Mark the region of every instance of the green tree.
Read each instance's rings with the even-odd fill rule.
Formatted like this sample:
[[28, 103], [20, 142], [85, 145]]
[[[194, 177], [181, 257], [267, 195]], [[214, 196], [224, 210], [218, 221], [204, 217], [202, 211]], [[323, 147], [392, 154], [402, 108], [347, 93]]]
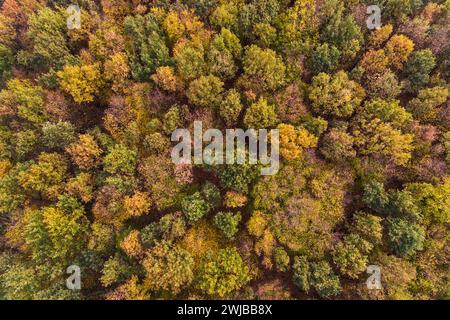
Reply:
[[46, 120], [48, 116], [44, 108], [44, 100], [42, 87], [33, 85], [30, 81], [26, 80], [12, 79], [7, 82], [6, 89], [0, 90], [0, 108], [2, 116], [17, 116], [25, 120], [34, 124], [41, 124]]
[[137, 161], [137, 152], [128, 148], [122, 144], [117, 144], [110, 149], [108, 154], [104, 157], [104, 170], [110, 174], [116, 174], [133, 175], [136, 167]]
[[288, 254], [283, 248], [279, 247], [277, 247], [274, 252], [274, 256], [275, 264], [277, 271], [283, 272], [289, 270], [290, 258]]
[[18, 179], [22, 187], [29, 192], [37, 192], [47, 199], [54, 199], [61, 193], [64, 188], [64, 182], [67, 176], [68, 166], [63, 156], [56, 153], [40, 153], [37, 163], [33, 163], [27, 170], [19, 173]]
[[325, 116], [331, 116], [341, 118], [347, 118], [352, 114], [355, 108], [359, 106], [365, 96], [364, 89], [357, 83], [349, 79], [347, 74], [342, 70], [331, 76], [325, 73], [321, 73], [313, 78], [309, 94], [309, 98], [312, 102], [312, 109], [319, 114]]
[[28, 222], [25, 228], [25, 240], [31, 251], [33, 259], [37, 264], [46, 263], [53, 263], [60, 267], [73, 262], [86, 246], [89, 223], [84, 210], [83, 206], [78, 203], [76, 199], [66, 196], [60, 196], [57, 204], [53, 207], [47, 207], [32, 213]]
[[73, 125], [69, 122], [63, 122], [61, 121], [57, 123], [52, 123], [48, 122], [44, 123], [42, 127], [42, 137], [45, 145], [51, 148], [59, 148], [63, 149], [73, 142], [74, 142], [75, 138], [75, 129]]
[[405, 166], [411, 158], [411, 156], [413, 137], [411, 134], [404, 134], [399, 130], [393, 127], [391, 124], [382, 122], [380, 119], [376, 118], [370, 121], [361, 120], [355, 127], [352, 133], [354, 137], [355, 145], [359, 153], [364, 156], [370, 156], [381, 157], [400, 166]]
[[407, 63], [405, 71], [408, 79], [407, 90], [410, 92], [416, 92], [423, 87], [428, 84], [430, 77], [429, 75], [436, 65], [436, 60], [431, 50], [429, 49], [424, 49], [413, 53]]
[[242, 48], [238, 37], [231, 32], [230, 30], [223, 28], [220, 34], [215, 37], [210, 46], [207, 56], [207, 62], [209, 70], [212, 74], [222, 79], [229, 79], [234, 77], [237, 71], [237, 65], [238, 59], [240, 59]]
[[334, 263], [338, 266], [341, 273], [355, 279], [363, 272], [365, 272], [368, 261], [368, 257], [367, 255], [373, 247], [370, 243], [363, 239], [359, 236], [355, 234], [349, 234], [340, 242], [334, 250], [333, 255], [333, 259]]
[[320, 296], [324, 298], [328, 298], [339, 294], [342, 290], [338, 276], [334, 274], [328, 262], [324, 261], [319, 261], [311, 264], [311, 283], [314, 288]]
[[262, 49], [254, 45], [252, 45], [246, 49], [243, 60], [243, 64], [245, 75], [258, 82], [264, 90], [275, 90], [283, 84], [285, 80], [285, 74], [286, 68], [281, 58], [271, 49]]
[[435, 124], [439, 119], [439, 113], [440, 111], [439, 106], [443, 105], [447, 101], [449, 94], [448, 88], [442, 87], [435, 87], [431, 88], [427, 88], [419, 90], [417, 97], [413, 99], [409, 102], [408, 108], [412, 113], [415, 119], [416, 119], [423, 123], [428, 123]]
[[234, 214], [231, 212], [220, 212], [216, 214], [214, 218], [214, 222], [217, 228], [221, 230], [226, 237], [230, 239], [233, 239], [235, 235], [238, 231], [238, 225], [241, 220], [241, 214], [239, 213]]
[[244, 117], [244, 123], [247, 128], [257, 129], [264, 128], [268, 128], [273, 127], [277, 125], [279, 121], [274, 106], [269, 104], [264, 98], [260, 98], [257, 102], [253, 103], [247, 110]]
[[200, 219], [210, 211], [211, 207], [202, 196], [198, 191], [192, 195], [187, 196], [182, 200], [181, 205], [183, 212], [184, 212], [189, 223], [193, 223]]
[[409, 221], [402, 218], [393, 218], [389, 217], [387, 221], [388, 225], [388, 239], [390, 248], [397, 254], [402, 257], [408, 257], [414, 255], [418, 251], [422, 251], [425, 239], [425, 232], [424, 228], [420, 225]]
[[241, 96], [236, 89], [231, 89], [226, 92], [224, 99], [221, 102], [219, 108], [219, 113], [221, 117], [224, 121], [227, 126], [231, 126], [236, 125], [240, 114], [243, 108], [241, 101]]
[[28, 22], [29, 26], [27, 33], [31, 43], [31, 52], [24, 52], [18, 61], [37, 69], [44, 68], [44, 70], [52, 68], [57, 69], [62, 68], [65, 64], [76, 62], [76, 58], [71, 54], [68, 44], [67, 27], [66, 17], [62, 10], [54, 10], [47, 7], [41, 9], [30, 17]]
[[318, 74], [323, 72], [326, 73], [334, 72], [338, 65], [339, 60], [340, 56], [340, 52], [335, 46], [324, 43], [315, 49], [311, 56], [309, 65], [311, 70], [314, 74]]
[[360, 26], [357, 24], [352, 15], [345, 15], [345, 7], [344, 2], [333, 0], [331, 1], [327, 1], [323, 10], [325, 16], [323, 30], [321, 33], [323, 40], [338, 48], [341, 53], [344, 60], [348, 61], [354, 59], [360, 50], [362, 46], [364, 38]]
[[295, 256], [294, 259], [292, 267], [293, 273], [293, 280], [294, 284], [298, 286], [302, 291], [308, 292], [310, 288], [311, 284], [310, 283], [311, 272], [308, 260], [303, 256]]
[[383, 235], [382, 217], [381, 219], [380, 217], [362, 212], [356, 212], [353, 217], [353, 220], [351, 228], [352, 232], [357, 234], [367, 241], [373, 245], [381, 244]]
[[209, 252], [204, 261], [200, 267], [197, 282], [197, 288], [211, 296], [216, 296], [220, 298], [224, 297], [229, 293], [240, 288], [250, 280], [249, 269], [243, 261], [236, 248], [228, 248], [224, 249], [221, 249], [215, 252]]
[[12, 67], [15, 58], [12, 50], [8, 47], [3, 44], [0, 44], [0, 80], [4, 81], [10, 77]]
[[370, 180], [363, 185], [363, 195], [362, 200], [369, 208], [378, 213], [383, 213], [387, 206], [389, 202], [389, 198], [386, 192], [383, 184], [375, 180]]
[[192, 281], [194, 276], [193, 271], [194, 265], [194, 261], [190, 254], [185, 250], [175, 246], [171, 248], [167, 242], [161, 242], [156, 245], [148, 252], [146, 257], [143, 262], [143, 265], [146, 273], [146, 277], [144, 281], [144, 285], [153, 291], [166, 290], [175, 295]]
[[123, 24], [126, 38], [126, 50], [133, 78], [137, 80], [146, 80], [155, 72], [158, 67], [168, 65], [171, 61], [163, 29], [155, 15], [148, 14], [144, 16], [138, 15], [126, 17]]
[[177, 70], [183, 80], [190, 81], [199, 77], [206, 74], [207, 69], [207, 65], [205, 59], [205, 50], [202, 44], [191, 42], [186, 43], [181, 43], [174, 47], [174, 60], [176, 64]]
[[191, 103], [196, 106], [201, 107], [214, 109], [220, 104], [221, 98], [221, 94], [223, 90], [223, 82], [218, 78], [212, 75], [207, 76], [202, 76], [196, 80], [191, 82], [187, 91], [187, 96], [190, 102]]

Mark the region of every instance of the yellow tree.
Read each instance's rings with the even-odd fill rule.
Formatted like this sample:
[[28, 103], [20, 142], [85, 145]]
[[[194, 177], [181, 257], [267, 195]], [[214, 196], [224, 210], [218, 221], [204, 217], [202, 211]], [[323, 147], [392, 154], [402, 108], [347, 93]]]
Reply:
[[94, 97], [99, 93], [102, 86], [102, 82], [99, 64], [92, 64], [94, 65], [72, 66], [65, 66], [63, 70], [58, 72], [57, 75], [59, 79], [60, 85], [63, 90], [72, 96], [75, 102], [80, 104], [86, 102], [90, 102], [94, 101]]
[[402, 70], [405, 62], [407, 61], [410, 55], [414, 49], [414, 42], [406, 36], [402, 35], [395, 35], [387, 42], [385, 50], [387, 58], [391, 67], [398, 70]]

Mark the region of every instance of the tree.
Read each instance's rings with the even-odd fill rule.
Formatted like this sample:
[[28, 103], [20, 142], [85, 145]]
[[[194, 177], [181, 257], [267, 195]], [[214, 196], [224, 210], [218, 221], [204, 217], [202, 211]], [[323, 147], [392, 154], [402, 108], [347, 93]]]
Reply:
[[230, 191], [226, 193], [224, 201], [224, 205], [228, 208], [237, 208], [245, 206], [248, 200], [248, 198], [243, 194], [238, 193], [233, 191]]
[[310, 283], [311, 273], [309, 263], [306, 258], [307, 257], [301, 256], [295, 256], [292, 268], [293, 270], [293, 280], [294, 284], [298, 286], [302, 291], [308, 292], [310, 288], [311, 284]]
[[205, 107], [214, 109], [220, 104], [221, 96], [220, 96], [223, 90], [223, 82], [218, 78], [212, 75], [207, 76], [202, 76], [198, 79], [191, 82], [187, 91], [187, 96], [190, 102], [194, 105], [200, 107]]
[[181, 78], [186, 81], [190, 81], [199, 77], [206, 74], [207, 68], [205, 57], [205, 50], [202, 44], [198, 43], [183, 41], [182, 43], [180, 40], [174, 48], [174, 60], [176, 64], [177, 71]]
[[167, 66], [163, 66], [156, 69], [156, 73], [151, 76], [151, 79], [161, 87], [161, 88], [170, 92], [174, 92], [178, 90], [180, 87], [180, 81], [175, 74], [173, 67]]
[[237, 28], [238, 8], [237, 3], [233, 2], [227, 3], [219, 3], [217, 7], [216, 6], [210, 16], [210, 21], [212, 25], [218, 28], [227, 28], [230, 30], [234, 30]]
[[2, 117], [9, 116], [17, 116], [33, 124], [40, 124], [46, 121], [48, 116], [45, 111], [44, 106], [44, 100], [42, 87], [34, 85], [28, 80], [11, 79], [6, 84], [6, 89], [0, 90], [0, 114]]
[[369, 208], [378, 213], [383, 213], [387, 206], [389, 201], [388, 195], [385, 190], [383, 184], [375, 180], [370, 180], [363, 185], [363, 196], [362, 200]]
[[404, 128], [412, 122], [412, 117], [410, 113], [404, 108], [400, 105], [400, 101], [396, 100], [385, 100], [377, 98], [375, 99], [367, 100], [364, 104], [363, 110], [360, 111], [358, 115], [359, 118], [363, 118], [368, 120], [375, 119], [379, 119], [384, 122], [391, 124], [395, 128], [400, 129]]
[[237, 71], [237, 60], [240, 59], [242, 49], [240, 43], [239, 38], [230, 31], [230, 30], [223, 28], [220, 35], [217, 35], [211, 44], [207, 56], [208, 69], [211, 73], [223, 79], [230, 79], [234, 77]]
[[212, 208], [217, 208], [221, 206], [222, 201], [220, 191], [218, 187], [214, 184], [210, 182], [206, 182], [202, 187], [202, 188], [201, 192], [204, 198], [211, 207]]
[[352, 15], [344, 16], [345, 7], [343, 2], [337, 1], [329, 1], [325, 4], [324, 13], [325, 15], [324, 20], [325, 22], [323, 28], [322, 36], [323, 40], [337, 47], [340, 51], [344, 60], [349, 61], [355, 58], [360, 50], [364, 40], [360, 26], [355, 21]]
[[29, 300], [33, 298], [33, 295], [41, 289], [39, 283], [36, 278], [36, 274], [35, 270], [31, 267], [23, 264], [14, 264], [10, 268], [0, 275], [0, 279], [2, 280], [2, 295], [5, 299], [12, 300]]
[[75, 102], [80, 104], [82, 103], [94, 101], [94, 97], [99, 94], [103, 83], [100, 72], [100, 68], [98, 64], [92, 64], [94, 65], [72, 66], [65, 66], [63, 70], [58, 72], [57, 75], [59, 79], [61, 88], [72, 96]]
[[289, 256], [286, 251], [282, 248], [281, 247], [277, 247], [274, 252], [274, 261], [275, 259], [276, 270], [282, 272], [287, 271], [289, 268], [290, 260]]
[[131, 268], [126, 262], [123, 257], [116, 253], [114, 256], [112, 256], [104, 263], [102, 271], [102, 275], [99, 279], [104, 287], [108, 287], [116, 283], [119, 283], [127, 279], [131, 272]]
[[153, 14], [148, 14], [144, 16], [139, 15], [126, 17], [124, 21], [124, 33], [126, 37], [126, 51], [130, 65], [131, 73], [134, 79], [139, 80], [144, 80], [154, 73], [158, 67], [170, 65], [169, 49], [166, 45], [163, 29], [158, 20]]
[[261, 237], [263, 234], [265, 229], [266, 229], [268, 222], [268, 218], [265, 214], [260, 211], [254, 211], [251, 215], [251, 216], [247, 223], [247, 229], [249, 233], [250, 234], [256, 237]]
[[425, 232], [424, 228], [420, 225], [406, 220], [402, 218], [391, 218], [391, 217], [387, 219], [388, 225], [388, 235], [389, 245], [392, 250], [397, 254], [402, 257], [406, 257], [414, 255], [418, 251], [422, 251], [425, 238]]
[[450, 214], [450, 210], [448, 209], [449, 201], [448, 195], [450, 194], [450, 181], [447, 177], [443, 182], [436, 185], [432, 185], [427, 183], [413, 183], [406, 185], [404, 190], [410, 194], [416, 206], [418, 206], [421, 220], [427, 225], [434, 223], [447, 224]]
[[75, 177], [70, 179], [67, 183], [67, 189], [68, 193], [78, 198], [85, 203], [90, 202], [93, 198], [94, 181], [93, 177], [90, 173], [82, 172]]
[[143, 265], [146, 273], [146, 277], [143, 284], [149, 289], [153, 291], [166, 290], [175, 295], [192, 281], [194, 276], [193, 273], [194, 261], [190, 254], [185, 250], [175, 246], [172, 249], [167, 242], [161, 242], [156, 245], [148, 252], [146, 257], [143, 262]]
[[186, 197], [182, 200], [181, 205], [183, 212], [184, 212], [189, 223], [194, 223], [205, 215], [210, 211], [210, 205], [207, 203], [199, 192], [197, 192], [192, 195]]
[[395, 35], [389, 39], [386, 45], [386, 56], [389, 60], [389, 64], [396, 70], [402, 70], [404, 63], [407, 62], [410, 55], [414, 49], [414, 42], [406, 36], [402, 35]]
[[276, 38], [277, 34], [277, 30], [271, 25], [267, 23], [259, 23], [255, 25], [254, 30], [257, 45], [262, 48], [269, 48], [274, 45]]
[[324, 43], [315, 49], [311, 56], [310, 67], [311, 65], [311, 70], [314, 74], [334, 72], [337, 67], [339, 60], [340, 56], [340, 52], [335, 46]]
[[383, 74], [387, 72], [387, 68], [389, 63], [389, 60], [385, 53], [385, 51], [380, 49], [381, 50], [370, 50], [365, 53], [360, 62], [360, 66], [362, 67], [366, 75], [377, 74]]
[[224, 99], [221, 102], [219, 108], [219, 113], [222, 118], [227, 126], [232, 126], [237, 124], [238, 118], [243, 108], [241, 101], [241, 96], [236, 89], [231, 89], [226, 92]]
[[269, 104], [264, 98], [260, 98], [257, 102], [253, 103], [247, 110], [244, 117], [244, 123], [247, 128], [257, 129], [274, 127], [278, 122], [278, 118], [274, 106]]
[[429, 77], [430, 73], [434, 68], [436, 64], [436, 60], [433, 54], [430, 49], [425, 49], [413, 53], [407, 63], [405, 71], [407, 75], [408, 82], [407, 89], [410, 92], [416, 92], [420, 89], [424, 87], [429, 81]]
[[137, 152], [133, 150], [128, 149], [125, 145], [121, 144], [117, 144], [111, 148], [108, 153], [105, 157], [103, 161], [104, 165], [104, 170], [110, 174], [114, 175], [115, 174], [133, 175], [136, 167], [137, 161]]
[[376, 118], [376, 119], [370, 121], [362, 120], [357, 126], [352, 133], [355, 139], [355, 145], [359, 153], [366, 156], [372, 155], [385, 157], [390, 160], [396, 165], [405, 166], [411, 158], [411, 156], [413, 137], [411, 134], [403, 134], [397, 129], [393, 128], [391, 124], [387, 124]]
[[62, 191], [64, 187], [64, 182], [67, 176], [68, 165], [64, 158], [60, 155], [56, 153], [40, 153], [37, 163], [32, 164], [27, 170], [19, 173], [18, 179], [21, 186], [26, 190], [30, 192], [37, 192], [47, 199], [55, 199]]
[[393, 31], [393, 25], [391, 24], [386, 24], [381, 27], [381, 28], [373, 30], [370, 34], [369, 36], [368, 43], [369, 47], [373, 49], [377, 49], [381, 47], [389, 38], [391, 35]]
[[13, 51], [8, 47], [2, 44], [0, 44], [0, 80], [4, 81], [9, 78], [12, 70], [12, 66], [14, 62], [14, 58]]
[[28, 169], [29, 165], [18, 164], [9, 169], [0, 179], [0, 214], [4, 214], [13, 212], [21, 206], [24, 202], [26, 198], [23, 191], [18, 177], [19, 173]]
[[87, 170], [92, 168], [97, 165], [100, 161], [100, 157], [103, 152], [94, 139], [91, 135], [87, 134], [79, 135], [79, 140], [73, 143], [66, 148], [66, 150], [72, 158], [73, 162], [82, 169]]
[[162, 210], [169, 208], [177, 203], [180, 190], [180, 186], [177, 182], [174, 172], [174, 166], [169, 158], [154, 156], [150, 156], [141, 160], [138, 166], [138, 171], [146, 189], [150, 192], [157, 209]]
[[353, 137], [344, 131], [339, 129], [333, 128], [323, 137], [323, 141], [320, 150], [323, 156], [328, 160], [334, 162], [339, 162], [354, 158], [356, 156], [356, 152], [353, 147], [354, 141]]
[[422, 220], [422, 216], [418, 206], [416, 200], [413, 196], [409, 191], [405, 190], [400, 191], [396, 190], [397, 191], [391, 191], [389, 195], [389, 199], [388, 212], [393, 216], [401, 217], [405, 219], [413, 222], [417, 222]]
[[366, 84], [365, 88], [368, 96], [372, 98], [393, 99], [397, 98], [401, 93], [403, 88], [403, 84], [399, 83], [397, 76], [391, 71], [387, 71], [383, 73], [366, 74], [365, 84]]
[[285, 74], [286, 68], [281, 58], [271, 49], [262, 49], [254, 45], [252, 45], [246, 49], [243, 59], [243, 66], [245, 75], [251, 78], [261, 84], [263, 90], [275, 90], [285, 82]]
[[341, 273], [355, 279], [363, 272], [365, 271], [368, 262], [368, 258], [367, 254], [369, 253], [373, 246], [368, 242], [355, 234], [351, 234], [347, 236], [338, 244], [333, 253], [333, 259], [334, 263], [338, 266]]
[[342, 70], [331, 76], [325, 73], [321, 73], [313, 78], [309, 93], [309, 98], [312, 102], [312, 108], [314, 112], [324, 116], [331, 116], [339, 118], [347, 118], [352, 114], [355, 108], [359, 106], [365, 96], [364, 89], [357, 83], [349, 79], [347, 74]]
[[152, 204], [150, 196], [148, 193], [138, 191], [131, 196], [125, 197], [124, 201], [124, 205], [125, 213], [127, 217], [137, 217], [147, 214], [150, 209]]
[[76, 60], [69, 50], [66, 31], [67, 29], [65, 16], [61, 10], [55, 11], [49, 8], [43, 8], [29, 18], [29, 26], [27, 35], [31, 42], [31, 52], [27, 52], [22, 58], [25, 64], [35, 68], [44, 67], [43, 70], [49, 70], [50, 68], [59, 69], [68, 63], [74, 63]]
[[143, 258], [144, 254], [144, 249], [141, 242], [140, 236], [140, 232], [136, 230], [132, 230], [123, 240], [120, 244], [120, 248], [126, 253], [128, 257], [133, 258], [140, 260]]
[[255, 181], [259, 173], [257, 166], [246, 163], [242, 164], [228, 165], [221, 169], [219, 173], [219, 177], [221, 181], [222, 186], [226, 188], [234, 191], [243, 193], [247, 194], [249, 192], [251, 184]]
[[214, 222], [217, 227], [222, 231], [227, 238], [232, 239], [233, 239], [238, 230], [238, 225], [241, 220], [241, 214], [239, 213], [234, 214], [231, 212], [218, 212], [214, 218]]
[[15, 145], [14, 148], [15, 154], [18, 159], [23, 159], [27, 155], [31, 154], [37, 146], [38, 138], [37, 134], [32, 130], [26, 130], [20, 131], [15, 133], [13, 139]]
[[204, 261], [201, 265], [199, 271], [197, 288], [202, 291], [211, 296], [216, 296], [220, 298], [224, 297], [229, 293], [240, 288], [250, 280], [249, 269], [243, 261], [236, 248], [228, 248], [208, 253]]
[[75, 141], [75, 129], [73, 125], [69, 122], [65, 122], [59, 121], [61, 122], [55, 123], [46, 122], [42, 127], [42, 137], [46, 145], [51, 148], [59, 148], [63, 149]]
[[409, 102], [408, 108], [412, 113], [414, 118], [424, 123], [436, 123], [439, 117], [439, 106], [443, 105], [447, 101], [449, 94], [448, 89], [444, 87], [435, 87], [431, 88], [427, 88], [419, 90], [417, 97], [413, 99]]
[[281, 124], [278, 127], [280, 139], [280, 153], [282, 157], [288, 160], [292, 160], [297, 158], [303, 153], [304, 149], [316, 147], [317, 145], [318, 139], [308, 131], [304, 128], [296, 129], [293, 125]]
[[32, 213], [25, 228], [25, 241], [31, 250], [33, 259], [37, 264], [46, 263], [54, 263], [58, 267], [62, 267], [66, 264], [73, 262], [85, 247], [86, 243], [89, 223], [86, 217], [83, 206], [78, 203], [76, 199], [64, 195], [59, 197], [58, 203], [53, 207], [46, 207], [41, 210]]
[[104, 73], [105, 79], [111, 83], [113, 91], [117, 92], [121, 92], [125, 89], [127, 80], [129, 76], [130, 71], [128, 63], [127, 56], [123, 53], [116, 53], [109, 59], [105, 62], [104, 67]]
[[375, 246], [376, 245], [381, 244], [383, 235], [382, 217], [381, 219], [380, 217], [362, 212], [356, 212], [353, 217], [353, 223], [352, 221], [351, 231], [357, 234], [370, 243]]
[[329, 264], [325, 261], [319, 261], [319, 262], [311, 264], [311, 283], [314, 288], [321, 297], [326, 298], [334, 296], [339, 294], [342, 290], [339, 279], [333, 272]]

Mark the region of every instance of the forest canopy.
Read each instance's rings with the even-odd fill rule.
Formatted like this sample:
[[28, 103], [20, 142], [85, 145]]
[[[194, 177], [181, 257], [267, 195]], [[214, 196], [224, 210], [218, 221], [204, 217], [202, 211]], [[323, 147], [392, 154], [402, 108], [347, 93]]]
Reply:
[[[450, 47], [449, 42], [450, 0], [178, 0], [0, 0], [0, 299], [115, 299], [449, 299], [450, 219]], [[201, 121], [204, 129], [279, 129], [281, 166], [277, 175], [260, 176], [259, 164], [173, 164], [171, 133], [178, 128], [193, 130], [194, 121]], [[80, 268], [81, 290], [72, 290], [65, 285], [71, 265]], [[381, 11], [381, 26], [369, 28], [367, 6], [378, 5]], [[381, 269], [381, 287], [374, 289], [367, 285], [369, 265]], [[79, 7], [79, 25], [71, 25], [77, 12]]]

